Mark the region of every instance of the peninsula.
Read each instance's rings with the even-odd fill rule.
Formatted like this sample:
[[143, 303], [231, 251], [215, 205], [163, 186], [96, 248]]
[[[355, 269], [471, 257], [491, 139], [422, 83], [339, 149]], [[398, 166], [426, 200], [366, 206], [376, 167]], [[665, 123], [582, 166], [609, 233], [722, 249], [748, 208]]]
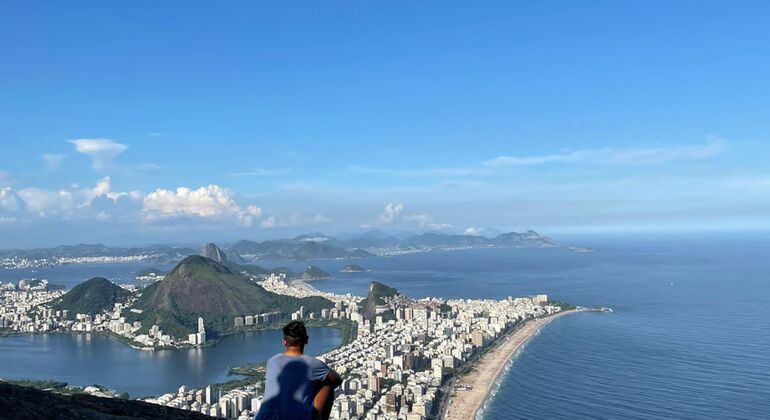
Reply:
[[577, 308], [563, 311], [548, 316], [527, 321], [494, 346], [490, 348], [470, 367], [470, 371], [461, 375], [455, 379], [455, 383], [450, 385], [451, 391], [450, 400], [444, 416], [445, 420], [460, 420], [475, 419], [488, 398], [496, 380], [503, 372], [507, 363], [540, 329], [561, 316], [594, 309]]

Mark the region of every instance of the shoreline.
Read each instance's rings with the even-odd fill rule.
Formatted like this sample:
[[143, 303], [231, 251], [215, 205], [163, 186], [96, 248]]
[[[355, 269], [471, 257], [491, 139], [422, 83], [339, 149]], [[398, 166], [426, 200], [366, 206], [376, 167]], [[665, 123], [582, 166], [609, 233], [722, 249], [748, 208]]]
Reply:
[[[583, 308], [560, 312], [546, 317], [527, 321], [473, 364], [471, 371], [455, 378], [446, 407], [444, 419], [455, 420], [476, 419], [488, 398], [496, 382], [503, 372], [510, 359], [542, 328], [554, 320], [563, 316], [580, 312], [595, 311], [597, 309]], [[456, 390], [456, 385], [460, 383], [470, 385], [473, 389], [463, 390]]]

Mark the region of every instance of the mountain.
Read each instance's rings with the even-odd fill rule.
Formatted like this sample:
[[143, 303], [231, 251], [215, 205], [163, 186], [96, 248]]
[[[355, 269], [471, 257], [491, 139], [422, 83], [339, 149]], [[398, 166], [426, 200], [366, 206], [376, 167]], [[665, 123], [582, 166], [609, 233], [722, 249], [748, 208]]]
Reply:
[[363, 249], [357, 248], [350, 251], [348, 257], [351, 258], [365, 258], [374, 256], [376, 255], [372, 253]]
[[429, 247], [450, 246], [472, 246], [489, 245], [490, 241], [488, 238], [482, 236], [460, 235], [449, 235], [441, 233], [425, 233], [412, 236], [403, 241], [403, 244], [409, 246], [425, 246]]
[[379, 313], [386, 312], [387, 308], [384, 307], [386, 303], [383, 298], [392, 297], [398, 294], [397, 290], [376, 281], [370, 283], [367, 296], [361, 303], [359, 307], [363, 307], [363, 316], [370, 318]]
[[213, 260], [217, 262], [221, 263], [228, 260], [226, 255], [216, 244], [212, 243], [207, 243], [203, 248], [201, 255], [205, 257]]
[[549, 237], [540, 235], [535, 230], [529, 230], [523, 233], [519, 233], [513, 232], [501, 234], [492, 239], [492, 244], [503, 246], [528, 247], [555, 247], [560, 246], [559, 242]]
[[371, 251], [380, 252], [384, 249], [389, 250], [434, 249], [458, 247], [492, 247], [496, 246], [515, 247], [546, 247], [559, 246], [558, 242], [550, 238], [543, 236], [532, 230], [523, 233], [511, 232], [498, 235], [492, 238], [481, 235], [453, 234], [447, 234], [439, 232], [429, 232], [417, 234], [410, 232], [403, 232], [391, 235], [384, 232], [376, 230], [357, 235], [346, 235], [342, 237], [329, 239], [327, 244], [350, 250], [350, 257], [356, 257], [356, 251], [359, 249], [366, 252]]
[[166, 333], [179, 337], [183, 337], [190, 332], [195, 330], [198, 316], [202, 316], [208, 329], [217, 333], [225, 333], [233, 328], [232, 317], [278, 311], [286, 315], [296, 310], [301, 306], [305, 306], [306, 311], [319, 313], [322, 308], [331, 308], [333, 303], [321, 297], [297, 298], [271, 293], [244, 275], [233, 271], [225, 265], [201, 256], [193, 255], [182, 260], [164, 279], [149, 286], [143, 290], [134, 307], [143, 310], [141, 317], [144, 330], [157, 323]]
[[131, 293], [106, 279], [101, 277], [96, 277], [76, 286], [55, 301], [52, 307], [56, 310], [68, 310], [71, 318], [77, 313], [90, 314], [94, 315], [102, 313], [105, 310], [112, 309], [115, 303], [123, 302], [128, 299]]
[[[340, 247], [325, 243], [327, 237], [315, 235], [302, 235], [294, 239], [280, 240], [270, 240], [259, 242], [244, 240], [238, 241], [230, 250], [248, 258], [258, 260], [296, 260], [345, 258], [371, 256], [372, 254], [362, 250], [352, 252]], [[325, 239], [322, 243], [312, 239]]]
[[331, 275], [318, 267], [314, 266], [309, 266], [301, 275], [301, 279], [306, 280], [318, 280], [331, 278]]
[[182, 420], [203, 420], [212, 418], [202, 414], [134, 400], [115, 398], [102, 398], [84, 394], [64, 395], [23, 386], [16, 385], [0, 381], [0, 413], [7, 413], [2, 418], [31, 419], [61, 419], [106, 420], [157, 419]]
[[161, 262], [177, 260], [194, 252], [191, 248], [175, 247], [164, 245], [153, 245], [141, 247], [132, 247], [128, 248], [120, 247], [113, 247], [101, 244], [78, 244], [76, 245], [62, 245], [51, 248], [43, 248], [24, 250], [13, 249], [9, 250], [0, 250], [0, 258], [25, 258], [35, 260], [43, 259], [62, 258], [103, 257], [112, 257], [143, 256], [150, 260]]

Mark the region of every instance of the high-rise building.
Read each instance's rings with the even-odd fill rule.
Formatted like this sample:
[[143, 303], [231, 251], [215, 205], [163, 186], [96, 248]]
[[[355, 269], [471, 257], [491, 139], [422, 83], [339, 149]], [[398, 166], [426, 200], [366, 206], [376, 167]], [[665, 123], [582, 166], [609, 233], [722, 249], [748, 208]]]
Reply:
[[202, 345], [206, 343], [206, 335], [204, 321], [202, 317], [198, 317], [198, 330], [197, 337], [198, 345]]

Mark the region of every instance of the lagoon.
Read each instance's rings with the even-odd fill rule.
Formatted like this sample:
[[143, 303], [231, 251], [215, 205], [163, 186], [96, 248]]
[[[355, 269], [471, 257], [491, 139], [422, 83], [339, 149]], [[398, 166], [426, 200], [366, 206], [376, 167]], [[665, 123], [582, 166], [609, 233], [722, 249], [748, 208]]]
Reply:
[[[282, 334], [280, 330], [261, 330], [226, 337], [214, 346], [205, 348], [147, 351], [137, 350], [109, 336], [91, 333], [63, 333], [0, 337], [0, 378], [15, 379], [58, 380], [74, 385], [85, 386], [97, 384], [122, 392], [128, 392], [132, 398], [174, 392], [182, 385], [190, 387], [200, 387], [237, 378], [227, 374], [228, 368], [255, 362], [263, 362], [276, 353], [282, 351]], [[306, 350], [310, 355], [318, 355], [336, 347], [341, 343], [340, 331], [334, 328], [308, 327], [310, 341]]]

